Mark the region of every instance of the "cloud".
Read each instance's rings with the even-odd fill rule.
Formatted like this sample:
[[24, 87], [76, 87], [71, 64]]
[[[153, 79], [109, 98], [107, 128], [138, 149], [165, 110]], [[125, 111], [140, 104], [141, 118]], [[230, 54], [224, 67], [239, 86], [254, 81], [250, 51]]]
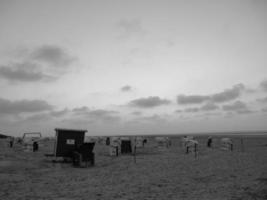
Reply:
[[247, 105], [243, 102], [241, 101], [237, 101], [231, 104], [225, 105], [223, 105], [223, 110], [228, 111], [235, 111], [240, 110], [247, 109]]
[[65, 109], [57, 111], [51, 111], [50, 115], [54, 117], [59, 117], [64, 116], [70, 112], [69, 109], [65, 108]]
[[260, 86], [263, 90], [267, 92], [267, 80], [265, 80], [261, 82], [260, 85]]
[[119, 122], [121, 118], [118, 116], [119, 112], [109, 110], [97, 109], [89, 109], [88, 107], [84, 106], [82, 107], [78, 107], [71, 110], [67, 108], [60, 110], [50, 110], [46, 112], [33, 113], [25, 118], [25, 120], [33, 121], [37, 123], [37, 122], [41, 122], [42, 120], [46, 120], [46, 122], [52, 123], [56, 122], [57, 123], [62, 122], [63, 124], [70, 125], [69, 123], [73, 124], [72, 123], [83, 125], [89, 124], [94, 125], [98, 124], [100, 125], [104, 122], [111, 123], [115, 122]]
[[193, 113], [201, 111], [199, 110], [201, 109], [194, 107], [196, 108], [187, 108], [183, 111], [190, 113]]
[[243, 109], [245, 110], [241, 110], [235, 111], [239, 114], [249, 114], [254, 113], [257, 111], [253, 111], [248, 109]]
[[131, 86], [127, 85], [126, 85], [122, 87], [121, 90], [123, 92], [127, 92], [132, 91], [133, 88]]
[[218, 106], [212, 102], [209, 102], [207, 103], [201, 107], [201, 110], [205, 111], [209, 111], [218, 109], [220, 107]]
[[215, 112], [212, 113], [208, 112], [203, 114], [205, 115], [204, 116], [208, 117], [213, 116], [219, 116], [223, 114], [219, 112], [217, 112], [213, 113]]
[[106, 121], [110, 122], [115, 121], [119, 121], [120, 119], [120, 117], [116, 115], [120, 113], [119, 112], [110, 110], [98, 109], [89, 109], [88, 107], [84, 106], [82, 107], [74, 108], [72, 111], [72, 112], [76, 117], [78, 116], [82, 118], [87, 119], [91, 121]]
[[156, 124], [163, 123], [167, 122], [166, 118], [156, 114], [153, 114], [155, 115], [141, 117], [131, 120], [130, 123], [145, 124]]
[[208, 97], [210, 96], [196, 95], [178, 95], [177, 98], [177, 103], [180, 104], [197, 104], [202, 103], [210, 98]]
[[138, 111], [135, 111], [130, 114], [138, 116], [142, 115], [142, 112]]
[[219, 93], [212, 94], [208, 95], [178, 95], [177, 98], [177, 103], [180, 104], [200, 104], [206, 101], [208, 101], [216, 103], [220, 103], [230, 101], [240, 97], [241, 93], [245, 88], [246, 87], [242, 84], [236, 84], [238, 85], [234, 85], [231, 89], [227, 89]]
[[256, 101], [263, 103], [267, 103], [267, 97], [263, 98], [256, 99], [258, 100]]
[[262, 108], [261, 111], [263, 112], [267, 112], [267, 106], [266, 108]]
[[155, 123], [160, 122], [166, 122], [166, 119], [156, 114], [154, 114], [154, 115], [146, 117], [140, 118], [140, 120], [147, 122]]
[[135, 107], [147, 108], [158, 107], [156, 106], [166, 105], [171, 103], [172, 102], [166, 99], [160, 99], [159, 97], [155, 96], [151, 96], [146, 98], [141, 98], [130, 101], [128, 105]]
[[112, 115], [117, 114], [120, 112], [107, 110], [101, 109], [97, 109], [95, 110], [88, 111], [90, 112], [88, 113], [92, 116], [103, 117]]
[[220, 106], [218, 106], [212, 102], [209, 102], [207, 103], [201, 107], [190, 107], [183, 110], [179, 109], [174, 112], [176, 113], [180, 113], [184, 112], [189, 113], [194, 113], [202, 111], [212, 111], [220, 108], [218, 107]]
[[10, 81], [21, 82], [27, 82], [46, 81], [52, 81], [56, 79], [57, 78], [46, 74], [45, 74], [38, 69], [40, 67], [36, 64], [32, 63], [28, 62], [29, 63], [14, 63], [8, 66], [0, 66], [0, 77]]
[[84, 106], [82, 107], [78, 107], [73, 109], [72, 111], [74, 114], [81, 115], [87, 114], [90, 110], [88, 107]]
[[36, 113], [38, 114], [34, 114], [30, 116], [25, 119], [27, 121], [33, 121], [37, 123], [37, 122], [46, 121], [46, 122], [50, 120], [51, 120], [51, 116], [47, 113]]
[[128, 20], [124, 19], [117, 23], [117, 25], [116, 25], [119, 29], [120, 33], [119, 38], [128, 38], [135, 35], [139, 35], [139, 36], [144, 34], [145, 32], [145, 30], [143, 29], [141, 21], [138, 19], [134, 19]]
[[16, 56], [13, 61], [9, 64], [2, 64], [0, 67], [0, 77], [10, 81], [23, 82], [51, 81], [53, 81], [57, 79], [65, 73], [71, 68], [71, 64], [77, 59], [69, 54], [65, 49], [59, 46], [51, 45], [44, 45], [38, 47], [28, 48], [24, 48], [24, 50], [19, 52], [20, 56]]
[[174, 112], [176, 113], [180, 113], [184, 112], [189, 113], [194, 113], [202, 111], [212, 111], [220, 108], [218, 107], [220, 106], [218, 106], [212, 102], [209, 102], [207, 103], [201, 107], [190, 107], [183, 110], [181, 110], [179, 109]]
[[[247, 103], [245, 103], [241, 101], [237, 101], [231, 104], [223, 105], [222, 109], [225, 111], [230, 112], [234, 112], [240, 114], [246, 114], [256, 112], [251, 110], [250, 110], [246, 104]], [[218, 110], [220, 107], [213, 102], [207, 102], [207, 103], [200, 107], [192, 107], [184, 109], [184, 112], [190, 113], [194, 113], [202, 111], [211, 111]], [[175, 112], [179, 113], [183, 111], [182, 110], [178, 110]]]
[[219, 103], [228, 101], [233, 100], [239, 97], [241, 93], [241, 91], [245, 89], [244, 85], [242, 84], [236, 84], [238, 85], [234, 85], [233, 88], [224, 90], [223, 92], [213, 94], [212, 96], [211, 94], [211, 99], [213, 102], [217, 102]]
[[36, 61], [43, 62], [49, 64], [53, 66], [65, 67], [71, 64], [75, 59], [74, 57], [69, 55], [64, 49], [58, 46], [52, 45], [44, 45], [42, 46], [37, 48], [33, 50], [30, 56], [31, 59]]
[[233, 112], [235, 112], [239, 114], [246, 114], [254, 112], [250, 110], [249, 111], [247, 104], [241, 101], [237, 101], [231, 104], [225, 105], [222, 106], [224, 107], [222, 107], [224, 111]]
[[0, 113], [3, 114], [13, 114], [28, 113], [32, 113], [45, 111], [49, 111], [53, 109], [53, 106], [49, 104], [45, 101], [41, 100], [27, 100], [11, 101], [6, 99], [0, 98]]
[[[121, 119], [119, 115], [118, 117], [119, 112], [114, 111], [110, 110], [96, 109], [89, 109], [88, 107], [85, 106], [81, 107], [77, 107], [73, 109], [69, 109], [67, 108], [60, 110], [51, 110], [44, 112], [38, 113], [34, 113], [30, 115], [26, 116], [25, 120], [31, 122], [40, 123], [44, 120], [50, 124], [54, 124], [55, 125], [60, 124], [67, 127], [73, 128], [75, 127], [80, 128], [81, 126], [85, 128], [89, 125], [97, 126], [98, 125], [105, 127], [105, 125], [109, 124], [112, 125], [116, 123], [120, 122]], [[107, 124], [102, 124], [105, 123]]]

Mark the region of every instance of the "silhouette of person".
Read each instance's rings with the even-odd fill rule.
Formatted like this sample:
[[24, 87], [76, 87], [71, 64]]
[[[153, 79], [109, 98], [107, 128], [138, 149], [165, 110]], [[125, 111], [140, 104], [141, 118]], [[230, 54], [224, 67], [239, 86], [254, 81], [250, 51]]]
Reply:
[[110, 138], [108, 136], [106, 139], [106, 144], [107, 146], [110, 145]]
[[12, 148], [14, 143], [14, 138], [12, 137], [10, 137], [9, 144], [10, 148]]
[[207, 143], [207, 147], [211, 148], [212, 144], [212, 139], [213, 138], [209, 137]]
[[37, 141], [34, 141], [33, 144], [33, 152], [38, 151], [39, 146]]

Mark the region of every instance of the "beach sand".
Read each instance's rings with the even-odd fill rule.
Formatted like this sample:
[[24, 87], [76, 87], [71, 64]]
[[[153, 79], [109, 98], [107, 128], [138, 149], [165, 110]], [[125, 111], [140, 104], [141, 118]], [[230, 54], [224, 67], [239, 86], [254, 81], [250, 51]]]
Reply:
[[267, 199], [267, 136], [249, 136], [243, 137], [244, 149], [241, 148], [240, 136], [233, 137], [234, 145], [234, 151], [222, 151], [219, 144], [220, 136], [214, 137], [214, 148], [210, 149], [206, 147], [206, 136], [199, 137], [199, 152], [197, 158], [192, 154], [186, 155], [184, 149], [181, 145], [180, 137], [171, 137], [172, 144], [170, 148], [158, 149], [154, 140], [150, 138], [145, 148], [137, 148], [136, 163], [132, 155], [124, 155], [117, 157], [109, 157], [108, 152], [108, 147], [102, 144], [95, 144], [95, 166], [87, 168], [74, 168], [70, 163], [53, 163], [50, 158], [46, 158], [43, 154], [53, 152], [53, 141], [47, 141], [42, 144], [39, 152], [26, 152], [17, 144], [11, 149], [5, 140], [0, 140], [0, 200], [7, 200], [40, 199], [47, 200], [74, 199], [81, 200], [90, 199], [113, 200], [156, 199], [160, 200], [165, 199], [194, 200], [192, 199], [215, 200]]

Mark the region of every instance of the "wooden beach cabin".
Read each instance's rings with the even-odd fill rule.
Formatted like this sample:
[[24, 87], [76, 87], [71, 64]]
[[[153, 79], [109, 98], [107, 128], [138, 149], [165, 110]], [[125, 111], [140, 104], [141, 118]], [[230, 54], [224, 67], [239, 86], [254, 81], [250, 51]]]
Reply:
[[47, 156], [59, 157], [63, 157], [65, 161], [66, 160], [71, 159], [73, 163], [74, 166], [82, 166], [84, 162], [87, 167], [89, 161], [93, 166], [94, 164], [94, 155], [93, 150], [95, 143], [93, 142], [84, 142], [86, 130], [64, 129], [57, 128], [55, 129], [56, 133], [56, 137], [54, 149], [54, 153], [51, 155], [46, 154], [48, 155]]

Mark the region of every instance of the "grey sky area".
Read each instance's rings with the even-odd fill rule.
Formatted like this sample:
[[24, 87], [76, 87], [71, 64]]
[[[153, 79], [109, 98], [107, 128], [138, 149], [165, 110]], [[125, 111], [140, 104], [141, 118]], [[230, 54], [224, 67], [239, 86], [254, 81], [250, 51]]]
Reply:
[[126, 0], [102, 1], [55, 1], [49, 0], [45, 1], [33, 0], [26, 1], [0, 0], [0, 132], [18, 136], [27, 131], [40, 131], [47, 135], [53, 135], [55, 127], [87, 129], [90, 135], [123, 134], [152, 134], [252, 130], [267, 130], [266, 122], [267, 118], [267, 0], [237, 0], [227, 1], [213, 0], [193, 1], [165, 0], [130, 1]]

